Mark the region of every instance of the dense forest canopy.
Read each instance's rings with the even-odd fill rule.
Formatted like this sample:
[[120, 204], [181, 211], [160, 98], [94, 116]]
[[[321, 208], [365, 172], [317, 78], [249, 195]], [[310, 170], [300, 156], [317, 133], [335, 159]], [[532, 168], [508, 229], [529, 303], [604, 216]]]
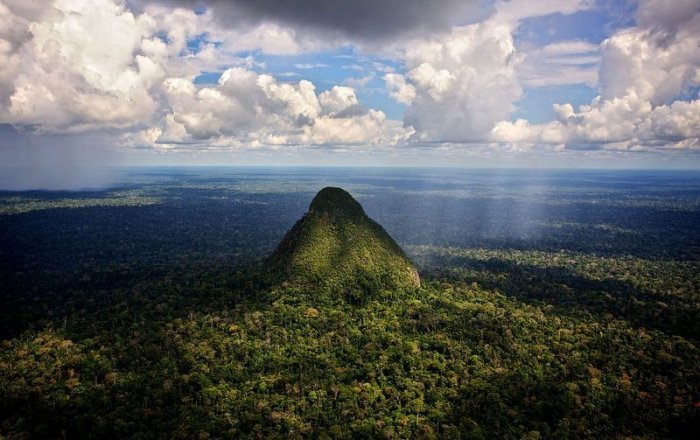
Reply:
[[[0, 192], [0, 332], [0, 436], [8, 438], [262, 438], [693, 438], [699, 427], [700, 395], [699, 305], [700, 279], [700, 175], [677, 172], [395, 170], [222, 168], [218, 169], [131, 169], [118, 188], [93, 192]], [[346, 189], [401, 247], [422, 273], [420, 289], [364, 282], [362, 302], [315, 284], [271, 277], [269, 256], [308, 209], [316, 193], [329, 184]]]

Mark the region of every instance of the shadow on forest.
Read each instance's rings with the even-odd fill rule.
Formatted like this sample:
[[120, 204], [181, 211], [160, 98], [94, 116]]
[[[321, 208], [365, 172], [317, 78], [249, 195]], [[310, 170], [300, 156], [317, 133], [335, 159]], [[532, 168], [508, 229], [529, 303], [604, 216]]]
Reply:
[[626, 282], [610, 278], [599, 280], [591, 279], [564, 267], [548, 267], [520, 264], [500, 259], [483, 260], [466, 257], [441, 257], [439, 264], [429, 263], [425, 265], [424, 275], [430, 278], [468, 283], [476, 283], [483, 288], [499, 291], [505, 295], [524, 301], [537, 304], [550, 304], [567, 314], [589, 313], [600, 318], [613, 318], [624, 319], [634, 326], [657, 329], [668, 333], [694, 338], [700, 329], [696, 316], [676, 298], [665, 296], [661, 298], [645, 292]]
[[40, 330], [45, 327], [66, 329], [75, 337], [90, 337], [98, 332], [129, 329], [139, 320], [147, 319], [182, 318], [195, 311], [203, 312], [224, 309], [245, 301], [255, 308], [262, 299], [254, 293], [263, 291], [264, 285], [254, 268], [256, 261], [243, 265], [236, 265], [226, 258], [204, 260], [194, 263], [150, 266], [139, 262], [129, 265], [114, 265], [88, 272], [81, 277], [61, 272], [36, 277], [33, 272], [13, 273], [0, 273], [0, 280], [7, 288], [0, 296], [3, 301], [3, 311], [0, 315], [0, 340], [14, 338], [29, 330]]

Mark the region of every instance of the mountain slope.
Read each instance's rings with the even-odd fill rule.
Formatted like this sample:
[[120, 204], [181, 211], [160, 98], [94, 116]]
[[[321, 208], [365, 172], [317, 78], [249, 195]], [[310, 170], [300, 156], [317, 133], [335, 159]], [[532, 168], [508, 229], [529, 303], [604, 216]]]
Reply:
[[271, 268], [286, 275], [290, 280], [321, 287], [336, 291], [340, 290], [353, 300], [360, 300], [368, 294], [384, 290], [400, 290], [420, 287], [420, 279], [417, 271], [396, 243], [382, 227], [367, 216], [362, 207], [350, 194], [340, 188], [326, 187], [315, 196], [308, 211], [286, 235], [268, 261]]

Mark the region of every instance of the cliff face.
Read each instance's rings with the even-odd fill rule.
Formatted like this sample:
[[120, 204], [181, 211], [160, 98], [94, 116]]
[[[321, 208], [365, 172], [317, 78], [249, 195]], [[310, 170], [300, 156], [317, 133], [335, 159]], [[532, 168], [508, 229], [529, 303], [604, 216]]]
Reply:
[[286, 274], [290, 279], [337, 289], [357, 295], [384, 290], [403, 290], [420, 286], [419, 274], [402, 250], [381, 226], [369, 218], [360, 204], [347, 192], [339, 188], [328, 187], [321, 190], [314, 198], [307, 213], [289, 231], [268, 261], [271, 268]]

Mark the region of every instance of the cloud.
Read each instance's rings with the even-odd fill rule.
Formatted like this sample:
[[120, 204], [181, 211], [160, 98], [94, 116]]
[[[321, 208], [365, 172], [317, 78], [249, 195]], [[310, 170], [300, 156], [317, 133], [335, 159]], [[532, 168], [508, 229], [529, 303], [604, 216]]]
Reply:
[[402, 104], [409, 105], [411, 104], [416, 95], [416, 87], [406, 82], [405, 76], [401, 74], [390, 73], [383, 76], [388, 92], [393, 99]]
[[[676, 97], [690, 85], [700, 84], [700, 1], [695, 1], [695, 14], [685, 17], [683, 23], [678, 23], [671, 35], [658, 27], [668, 25], [668, 19], [661, 15], [662, 20], [657, 23], [644, 21], [645, 25], [621, 31], [608, 39], [601, 45], [602, 59], [600, 75], [602, 99], [609, 99], [623, 96], [632, 91], [641, 98], [649, 100], [652, 105], [668, 102]], [[640, 2], [640, 8], [644, 8], [645, 2]], [[685, 4], [679, 3], [685, 11]]]
[[295, 68], [305, 70], [309, 69], [324, 68], [331, 67], [327, 64], [323, 63], [298, 63], [293, 65]]
[[150, 91], [164, 75], [163, 69], [149, 50], [149, 37], [154, 23], [145, 16], [136, 17], [123, 7], [108, 0], [96, 0], [56, 1], [41, 13], [27, 18], [14, 13], [23, 9], [14, 7], [18, 2], [12, 0], [8, 8], [0, 5], [1, 20], [14, 23], [0, 38], [0, 55], [5, 60], [0, 77], [3, 105], [0, 109], [0, 119], [5, 122], [35, 127], [38, 131], [81, 131], [90, 129], [131, 126], [137, 121], [148, 120], [158, 106]]
[[700, 3], [696, 0], [641, 0], [638, 5], [637, 11], [635, 16], [637, 24], [641, 27], [673, 32], [679, 26], [688, 21], [697, 13], [700, 7]]
[[[554, 105], [559, 120], [539, 125], [531, 125], [525, 120], [499, 122], [492, 131], [491, 139], [500, 142], [533, 142], [574, 146], [584, 144], [601, 148], [636, 150], [667, 148], [700, 148], [700, 98], [697, 94], [700, 79], [700, 2], [694, 1], [690, 9], [687, 2], [663, 4], [664, 8], [677, 8], [682, 11], [659, 11], [656, 2], [640, 2], [638, 15], [639, 25], [616, 33], [601, 44], [600, 95], [589, 104], [580, 106], [576, 111], [571, 104]], [[681, 95], [694, 91], [688, 100], [680, 100]], [[657, 16], [649, 11], [658, 11]]]
[[[557, 41], [536, 48], [515, 46], [513, 34], [524, 19], [551, 14], [571, 14], [594, 6], [592, 0], [498, 1], [487, 7], [480, 1], [444, 0], [427, 8], [422, 0], [374, 2], [247, 0], [129, 0], [6, 0], [0, 3], [0, 124], [12, 124], [24, 133], [104, 133], [101, 141], [163, 150], [313, 146], [331, 147], [455, 145], [500, 143], [513, 151], [544, 144], [550, 149], [573, 148], [698, 148], [698, 88], [700, 84], [700, 0], [639, 1], [635, 26], [615, 32], [599, 46], [581, 40]], [[509, 120], [524, 87], [582, 84], [601, 89], [598, 99], [579, 107], [564, 102], [556, 106], [557, 119], [545, 124]], [[363, 74], [338, 80], [343, 85], [323, 84], [323, 92], [304, 77], [304, 70], [332, 67], [321, 63], [298, 63], [276, 77], [265, 73], [264, 56], [315, 52], [343, 46], [353, 50], [346, 67], [360, 70]], [[388, 96], [406, 107], [403, 121], [388, 120], [383, 112], [362, 106], [355, 90], [366, 88], [374, 78], [383, 78]], [[195, 84], [202, 72], [222, 73], [218, 84]], [[194, 3], [207, 7], [195, 12]]]
[[369, 74], [361, 77], [352, 77], [346, 78], [343, 82], [343, 84], [351, 87], [357, 89], [362, 89], [366, 88], [369, 83], [375, 78], [375, 74], [373, 72]]
[[509, 1], [498, 1], [496, 4], [496, 12], [493, 18], [497, 22], [508, 25], [511, 27], [516, 27], [520, 21], [528, 18], [548, 15], [557, 13], [562, 14], [572, 14], [579, 11], [589, 9], [594, 6], [594, 1], [590, 0], [540, 0], [536, 1], [526, 0], [511, 0]]
[[[204, 148], [295, 145], [353, 145], [392, 146], [404, 140], [413, 132], [396, 121], [387, 121], [383, 112], [361, 107], [352, 87], [336, 86], [318, 95], [312, 82], [279, 83], [272, 76], [253, 72], [251, 67], [264, 67], [249, 58], [242, 59], [229, 54], [254, 43], [248, 49], [266, 41], [256, 33], [275, 32], [276, 24], [262, 23], [243, 31], [217, 28], [210, 12], [198, 15], [192, 10], [167, 8], [157, 4], [145, 5], [137, 15], [116, 0], [54, 0], [49, 8], [33, 8], [14, 0], [7, 6], [0, 3], [0, 61], [4, 62], [0, 75], [0, 97], [7, 105], [0, 106], [0, 123], [14, 124], [25, 132], [44, 133], [104, 132], [125, 146], [176, 149], [188, 145]], [[216, 71], [222, 63], [234, 65], [222, 74], [216, 86], [198, 86], [192, 80], [202, 71]], [[299, 40], [292, 35], [286, 42], [278, 43], [274, 50], [297, 50]], [[198, 42], [197, 50], [190, 50], [188, 45], [193, 39]], [[237, 37], [253, 34], [252, 43]], [[322, 64], [296, 66], [300, 68], [318, 68]], [[368, 80], [357, 79], [358, 85]]]
[[482, 7], [482, 2], [475, 0], [434, 0], [429, 5], [423, 0], [385, 0], [381, 1], [367, 0], [312, 0], [292, 1], [268, 0], [152, 0], [152, 3], [186, 6], [190, 9], [196, 5], [203, 5], [212, 10], [219, 21], [232, 28], [255, 26], [263, 22], [272, 23], [310, 35], [323, 34], [325, 39], [348, 40], [373, 44], [380, 42], [393, 41], [412, 35], [424, 34], [448, 29], [453, 24], [476, 21], [485, 17], [488, 11]]
[[562, 41], [546, 45], [542, 47], [529, 50], [524, 52], [524, 62], [518, 66], [518, 76], [522, 84], [527, 87], [536, 87], [557, 86], [573, 84], [583, 84], [593, 87], [597, 87], [600, 58], [598, 45], [582, 41], [575, 40], [571, 41]]
[[[221, 65], [261, 66], [249, 57], [242, 59], [231, 54], [241, 50], [254, 50], [263, 47], [274, 52], [297, 51], [301, 46], [295, 37], [265, 23], [244, 32], [234, 32], [216, 27], [210, 14], [197, 14], [192, 10], [166, 8], [156, 5], [149, 5], [136, 15], [119, 0], [54, 0], [49, 5], [17, 0], [0, 3], [0, 118], [0, 123], [9, 123], [42, 133], [81, 132], [138, 128], [151, 124], [163, 109], [164, 88], [168, 78], [193, 77], [204, 71], [217, 71]], [[200, 47], [195, 52], [188, 50], [188, 43], [196, 38], [201, 40]], [[203, 34], [202, 28], [212, 31]]]
[[700, 147], [700, 99], [689, 101], [676, 101], [671, 104], [652, 107], [649, 102], [632, 93], [623, 97], [606, 100], [597, 99], [590, 105], [581, 106], [576, 112], [570, 104], [554, 105], [560, 120], [540, 125], [531, 125], [526, 121], [521, 119], [514, 122], [502, 121], [495, 126], [492, 132], [492, 139], [497, 142], [514, 143], [518, 142], [555, 144], [575, 146], [579, 144], [585, 144], [593, 147], [615, 149], [646, 149]]
[[[569, 14], [590, 7], [590, 1], [578, 0], [527, 2], [518, 0], [496, 2], [494, 16], [478, 24], [453, 27], [450, 32], [407, 42], [405, 52], [405, 75], [391, 74], [384, 76], [386, 88], [393, 99], [408, 106], [405, 113], [404, 124], [417, 130], [413, 141], [441, 142], [478, 142], [488, 140], [496, 123], [507, 118], [514, 109], [514, 104], [522, 95], [521, 82], [518, 76], [529, 67], [519, 69], [525, 57], [515, 46], [512, 33], [523, 19], [556, 13]], [[582, 49], [580, 44], [572, 41], [569, 46], [552, 47], [543, 49], [552, 63], [558, 58], [568, 58], [573, 51]], [[555, 77], [555, 73], [533, 68], [534, 59], [529, 68], [529, 85], [539, 80], [543, 86]], [[581, 67], [569, 65], [570, 76], [582, 77]], [[587, 77], [584, 81], [592, 82], [591, 75], [586, 71]]]
[[212, 32], [212, 36], [224, 42], [220, 52], [236, 53], [242, 51], [251, 51], [258, 50], [271, 55], [291, 55], [303, 52], [317, 51], [330, 46], [328, 41], [314, 39], [311, 35], [300, 33], [295, 29], [274, 23], [263, 22], [253, 26], [230, 27], [218, 21], [218, 16], [212, 11], [206, 15], [214, 21], [208, 25], [217, 31]]
[[474, 141], [483, 140], [495, 123], [507, 117], [513, 109], [513, 104], [521, 95], [521, 89], [516, 76], [515, 68], [518, 58], [509, 27], [490, 21], [483, 23], [455, 28], [443, 38], [431, 38], [410, 44], [406, 51], [406, 77], [388, 75], [385, 79], [394, 97], [410, 103], [405, 114], [405, 125], [414, 127], [420, 140], [429, 141]]
[[0, 3], [0, 67], [0, 106], [7, 107], [10, 103], [9, 98], [14, 92], [14, 78], [16, 77], [22, 61], [21, 48], [30, 37], [27, 20], [17, 16], [9, 9], [7, 5]]
[[[217, 85], [201, 87], [186, 78], [170, 78], [165, 81], [165, 91], [169, 112], [158, 124], [141, 134], [140, 141], [151, 141], [154, 146], [171, 146], [181, 144], [199, 144], [209, 146], [237, 147], [241, 146], [322, 145], [330, 146], [347, 145], [393, 146], [411, 136], [412, 130], [403, 128], [398, 121], [388, 121], [382, 112], [360, 107], [354, 88], [337, 85], [317, 95], [312, 82], [304, 80], [294, 83], [279, 83], [270, 75], [256, 73], [241, 67], [233, 67], [224, 72]], [[128, 141], [135, 142], [132, 136]]]

